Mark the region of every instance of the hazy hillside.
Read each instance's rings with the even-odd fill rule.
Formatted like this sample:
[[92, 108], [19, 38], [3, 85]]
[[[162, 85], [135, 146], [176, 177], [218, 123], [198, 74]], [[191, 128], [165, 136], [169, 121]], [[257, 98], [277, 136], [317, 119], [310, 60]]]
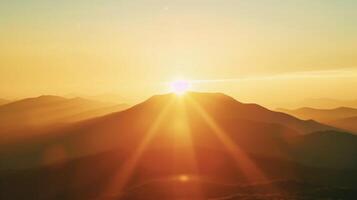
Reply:
[[122, 110], [128, 107], [124, 104], [120, 105], [115, 105], [115, 104], [89, 100], [81, 98], [73, 98], [69, 99], [56, 96], [39, 96], [41, 97], [30, 98], [17, 101], [4, 105], [0, 106], [0, 127], [2, 131], [6, 130], [19, 129], [23, 127], [31, 127], [46, 126], [56, 124], [60, 124], [78, 121]]
[[4, 99], [0, 99], [0, 106], [10, 102], [10, 101]]
[[312, 119], [321, 122], [328, 122], [344, 118], [348, 118], [350, 117], [357, 116], [357, 109], [353, 108], [344, 107], [340, 107], [332, 109], [320, 109], [304, 107], [305, 108], [294, 109], [296, 110], [283, 109], [279, 109], [277, 110], [297, 117], [299, 117], [298, 118], [307, 120]]
[[310, 99], [306, 99], [302, 101], [286, 103], [280, 103], [279, 107], [283, 106], [284, 107], [293, 109], [301, 107], [309, 107], [319, 109], [333, 109], [341, 107], [346, 107], [357, 108], [357, 100], [341, 100], [329, 98], [312, 98]]
[[84, 98], [93, 100], [98, 101], [102, 101], [115, 103], [122, 102], [131, 102], [131, 100], [120, 95], [112, 94], [98, 94], [100, 95], [88, 96], [84, 96]]
[[312, 119], [320, 122], [326, 124], [342, 129], [348, 131], [355, 133], [357, 133], [357, 128], [356, 124], [357, 120], [357, 109], [353, 108], [343, 107], [338, 107], [340, 108], [330, 109], [326, 109], [306, 108], [302, 108], [294, 110], [284, 109], [277, 109], [280, 111], [294, 116], [305, 120]]
[[337, 127], [357, 133], [357, 115], [354, 117], [352, 117], [340, 119], [334, 121], [330, 121], [329, 124], [331, 124], [333, 126]]

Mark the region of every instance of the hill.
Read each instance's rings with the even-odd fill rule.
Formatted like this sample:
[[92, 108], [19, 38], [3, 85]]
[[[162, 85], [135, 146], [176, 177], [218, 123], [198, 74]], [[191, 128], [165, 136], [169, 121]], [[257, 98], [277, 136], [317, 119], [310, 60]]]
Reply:
[[339, 119], [352, 117], [357, 116], [357, 109], [353, 108], [345, 107], [340, 107], [332, 109], [320, 109], [304, 107], [305, 108], [294, 109], [296, 110], [283, 109], [279, 109], [277, 110], [291, 115], [292, 115], [301, 119], [307, 120], [311, 119], [324, 123], [337, 120]]
[[81, 98], [73, 98], [69, 99], [57, 96], [42, 96], [38, 97], [24, 99], [0, 106], [0, 128], [2, 132], [15, 129], [45, 126], [68, 123], [82, 120], [122, 110], [128, 107], [124, 104], [120, 105], [89, 100]]
[[353, 133], [357, 133], [357, 128], [356, 124], [357, 120], [357, 109], [353, 108], [343, 107], [338, 107], [340, 108], [330, 109], [326, 109], [306, 108], [302, 108], [294, 110], [282, 109], [277, 109], [280, 111], [294, 116], [301, 119], [307, 120], [312, 119], [322, 123], [342, 129]]
[[0, 106], [10, 102], [10, 101], [4, 99], [0, 99]]
[[310, 107], [312, 108], [323, 109], [334, 109], [340, 107], [346, 107], [357, 108], [357, 100], [342, 100], [330, 98], [312, 98], [310, 99], [306, 99], [302, 101], [296, 102], [284, 103], [280, 103], [280, 107], [282, 105], [287, 108]]
[[339, 119], [332, 121], [329, 122], [330, 125], [343, 129], [350, 131], [354, 133], [357, 133], [357, 115], [353, 117], [351, 117]]

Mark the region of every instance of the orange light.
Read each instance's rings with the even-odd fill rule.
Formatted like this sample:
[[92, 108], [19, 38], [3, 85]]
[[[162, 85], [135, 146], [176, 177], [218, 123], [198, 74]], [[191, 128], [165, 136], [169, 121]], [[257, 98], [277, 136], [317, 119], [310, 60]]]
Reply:
[[190, 180], [190, 177], [187, 175], [183, 174], [178, 176], [178, 180], [181, 182], [186, 182]]

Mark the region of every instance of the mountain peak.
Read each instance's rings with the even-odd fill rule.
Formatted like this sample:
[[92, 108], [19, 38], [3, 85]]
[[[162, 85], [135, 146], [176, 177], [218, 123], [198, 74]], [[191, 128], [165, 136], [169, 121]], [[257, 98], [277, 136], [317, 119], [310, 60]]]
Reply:
[[64, 97], [53, 95], [42, 95], [37, 97], [31, 98], [29, 99], [34, 100], [50, 101], [62, 101], [67, 99]]
[[[186, 111], [193, 115], [196, 111], [201, 112], [203, 111], [214, 118], [222, 118], [219, 120], [227, 120], [231, 121], [246, 120], [258, 122], [262, 122], [272, 124], [279, 124], [302, 134], [305, 134], [317, 131], [334, 130], [337, 129], [314, 121], [305, 121], [284, 113], [275, 112], [257, 104], [247, 103], [242, 103], [231, 97], [222, 93], [189, 92], [184, 95], [180, 96], [172, 93], [157, 95], [151, 97], [145, 101], [129, 109], [128, 112], [136, 112], [141, 114], [146, 113], [152, 113], [154, 115], [163, 110], [166, 105], [173, 103], [171, 107], [177, 110], [177, 106], [184, 106]], [[172, 113], [173, 117], [176, 113]]]
[[152, 96], [147, 100], [143, 102], [163, 102], [171, 100], [182, 100], [184, 101], [189, 99], [199, 101], [207, 101], [212, 102], [219, 101], [220, 103], [229, 102], [239, 103], [236, 99], [223, 93], [222, 93], [198, 92], [191, 91], [187, 92], [183, 95], [182, 96], [171, 93], [156, 95]]
[[193, 97], [194, 96], [199, 97], [197, 96], [214, 97], [224, 97], [232, 99], [235, 99], [223, 93], [215, 92], [201, 92], [193, 91], [189, 91], [187, 92], [181, 96], [174, 93], [158, 94], [151, 97], [148, 99], [155, 98], [181, 98], [189, 96]]

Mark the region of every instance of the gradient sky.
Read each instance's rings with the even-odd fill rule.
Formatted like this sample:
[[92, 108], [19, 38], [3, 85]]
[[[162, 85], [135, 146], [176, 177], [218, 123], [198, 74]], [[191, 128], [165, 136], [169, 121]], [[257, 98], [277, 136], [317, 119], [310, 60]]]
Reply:
[[308, 98], [329, 97], [341, 99], [357, 98], [357, 1], [353, 0], [172, 0], [78, 0], [74, 1], [64, 0], [0, 0], [0, 97], [9, 98], [47, 94], [92, 94], [113, 93], [130, 98], [138, 99], [166, 91], [168, 87], [166, 83], [179, 77], [195, 80], [193, 88], [197, 90], [225, 92], [244, 101], [252, 101], [265, 104]]

